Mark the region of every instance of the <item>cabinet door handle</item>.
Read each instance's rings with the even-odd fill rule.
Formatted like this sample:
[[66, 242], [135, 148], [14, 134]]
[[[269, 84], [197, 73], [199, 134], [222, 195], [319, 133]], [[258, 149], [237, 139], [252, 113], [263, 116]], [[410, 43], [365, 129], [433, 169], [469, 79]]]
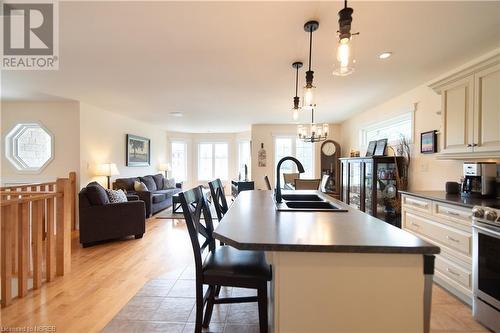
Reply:
[[427, 208], [427, 204], [423, 204], [415, 202], [411, 203], [415, 206], [425, 208]]
[[418, 228], [419, 226], [420, 228], [420, 225], [416, 223], [412, 222], [411, 221], [411, 225], [412, 225]]
[[447, 268], [447, 272], [448, 272], [456, 276], [460, 276], [460, 274], [456, 272], [449, 268]]
[[445, 213], [451, 215], [456, 216], [460, 216], [460, 214], [452, 211], [444, 211]]
[[474, 145], [470, 144], [467, 144], [467, 147], [472, 147]]
[[479, 145], [477, 143], [472, 143], [474, 144], [471, 146], [475, 147]]
[[450, 236], [446, 236], [447, 239], [453, 242], [458, 243], [461, 241], [459, 240], [458, 240]]

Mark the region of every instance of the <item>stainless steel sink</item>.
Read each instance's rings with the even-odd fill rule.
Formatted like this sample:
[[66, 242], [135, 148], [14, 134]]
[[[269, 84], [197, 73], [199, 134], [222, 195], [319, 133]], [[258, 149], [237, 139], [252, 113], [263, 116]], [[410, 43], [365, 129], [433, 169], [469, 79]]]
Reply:
[[323, 201], [289, 201], [291, 202], [286, 202], [285, 205], [289, 208], [300, 210], [304, 210], [302, 209], [309, 210], [338, 210], [340, 209], [329, 202]]
[[312, 202], [320, 201], [324, 201], [322, 198], [315, 194], [282, 194], [282, 199], [286, 201], [314, 201]]

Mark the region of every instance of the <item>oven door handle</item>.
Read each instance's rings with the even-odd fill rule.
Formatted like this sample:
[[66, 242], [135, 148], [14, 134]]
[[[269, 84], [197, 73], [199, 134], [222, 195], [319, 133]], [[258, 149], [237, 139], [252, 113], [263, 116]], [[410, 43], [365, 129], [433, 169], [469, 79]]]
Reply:
[[487, 228], [481, 226], [475, 225], [472, 226], [472, 227], [481, 231], [487, 234], [488, 234], [493, 237], [500, 238], [500, 232]]

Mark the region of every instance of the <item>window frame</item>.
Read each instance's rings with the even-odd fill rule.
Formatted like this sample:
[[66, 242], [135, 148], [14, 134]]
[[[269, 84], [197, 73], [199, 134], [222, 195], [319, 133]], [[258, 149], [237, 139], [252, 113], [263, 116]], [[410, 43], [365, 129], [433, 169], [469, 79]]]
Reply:
[[[278, 161], [276, 151], [276, 140], [282, 138], [291, 140], [292, 144], [291, 156], [296, 157], [297, 149], [297, 141], [301, 139], [299, 139], [296, 134], [274, 134], [273, 137], [274, 160], [274, 168], [276, 168]], [[312, 150], [311, 155], [312, 156], [311, 163], [311, 172], [310, 179], [314, 179], [316, 174], [316, 160], [315, 162], [316, 156], [316, 144], [311, 143]], [[293, 164], [291, 172], [298, 172], [295, 164]]]
[[[39, 174], [55, 159], [55, 137], [49, 129], [40, 122], [27, 122], [23, 123], [18, 123], [12, 127], [12, 129], [5, 135], [5, 156], [16, 170], [18, 173], [31, 174]], [[39, 167], [30, 167], [26, 165], [25, 161], [17, 154], [18, 150], [17, 143], [18, 139], [27, 129], [35, 127], [42, 129], [50, 138], [50, 157]]]
[[[359, 131], [359, 140], [361, 148], [366, 149], [368, 145], [367, 134], [372, 131], [377, 130], [382, 130], [388, 127], [392, 126], [408, 121], [410, 122], [410, 134], [409, 138], [410, 143], [414, 143], [414, 138], [415, 120], [414, 111], [410, 111], [398, 115], [390, 119], [377, 122], [371, 123], [362, 127]], [[399, 142], [393, 140], [387, 142], [388, 146], [394, 145]]]
[[186, 141], [182, 140], [175, 139], [170, 141], [170, 159], [172, 167], [172, 177], [175, 178], [174, 170], [173, 155], [173, 145], [175, 144], [179, 144], [183, 145], [184, 149], [184, 159], [183, 163], [184, 167], [184, 174], [186, 179], [176, 179], [177, 182], [184, 182], [188, 180], [188, 167], [187, 169], [188, 163], [188, 145]]
[[[230, 146], [229, 142], [225, 141], [201, 141], [197, 143], [197, 182], [206, 182], [211, 181], [218, 178], [222, 181], [226, 181], [229, 180], [230, 176], [229, 164]], [[201, 153], [200, 146], [204, 144], [208, 144], [211, 145], [211, 160], [212, 168], [211, 175], [210, 179], [202, 179], [200, 176], [200, 151]], [[226, 164], [227, 174], [225, 177], [216, 177], [215, 172], [215, 160], [216, 162], [215, 153], [215, 144], [225, 144], [227, 148], [226, 160]]]
[[[252, 161], [252, 153], [251, 140], [240, 140], [237, 142], [238, 146], [238, 152], [237, 169], [237, 173], [242, 172], [242, 168], [243, 169], [245, 164], [247, 164], [248, 170], [248, 175], [249, 179], [251, 179], [251, 175], [252, 165], [251, 167]], [[248, 149], [249, 155], [247, 159], [249, 163], [241, 163], [242, 161], [242, 152], [241, 145], [243, 144], [248, 144]], [[244, 173], [242, 176], [244, 177]]]

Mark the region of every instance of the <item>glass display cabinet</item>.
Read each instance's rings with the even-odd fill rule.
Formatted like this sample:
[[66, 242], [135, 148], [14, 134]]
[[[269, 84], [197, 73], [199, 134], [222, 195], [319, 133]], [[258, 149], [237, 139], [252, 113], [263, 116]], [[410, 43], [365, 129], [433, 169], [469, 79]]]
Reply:
[[404, 157], [395, 157], [382, 156], [378, 157], [367, 157], [341, 158], [341, 166], [342, 182], [341, 200], [353, 207], [396, 226], [400, 227], [400, 198], [398, 194], [398, 188], [397, 175], [402, 173], [402, 169], [404, 161]]

